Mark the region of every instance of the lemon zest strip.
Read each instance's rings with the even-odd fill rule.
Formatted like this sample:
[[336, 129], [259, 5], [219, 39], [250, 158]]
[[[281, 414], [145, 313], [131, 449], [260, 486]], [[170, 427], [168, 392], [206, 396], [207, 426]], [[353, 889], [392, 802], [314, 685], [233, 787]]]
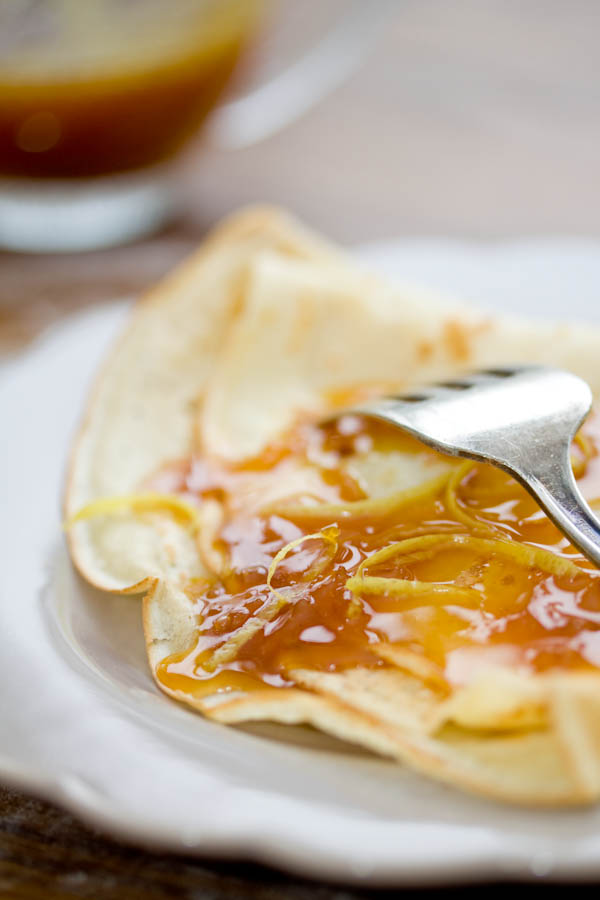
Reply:
[[465, 511], [458, 501], [458, 492], [461, 484], [464, 479], [474, 468], [476, 464], [474, 461], [468, 460], [457, 467], [451, 474], [446, 485], [444, 498], [447, 509], [457, 520], [467, 525], [477, 531], [487, 533], [494, 533], [496, 529], [489, 523], [480, 521]]
[[349, 517], [374, 517], [392, 515], [399, 512], [405, 507], [434, 497], [441, 492], [448, 480], [449, 473], [445, 473], [414, 487], [379, 498], [371, 498], [343, 503], [325, 503], [310, 505], [277, 503], [265, 508], [264, 512], [272, 512], [295, 521], [316, 522], [326, 519], [344, 518], [347, 522]]
[[[276, 596], [287, 603], [290, 600], [283, 594], [272, 586], [271, 582], [277, 568], [283, 559], [295, 548], [307, 540], [316, 539], [322, 539], [331, 544], [332, 548], [327, 558], [331, 558], [337, 550], [339, 533], [339, 528], [335, 526], [329, 526], [323, 530], [303, 536], [292, 541], [287, 544], [277, 552], [270, 565], [268, 571], [266, 584]], [[310, 571], [314, 574], [318, 574], [324, 563], [319, 566], [313, 567]]]
[[[269, 566], [266, 584], [271, 590], [273, 595], [256, 615], [252, 616], [221, 645], [202, 663], [202, 667], [209, 672], [215, 672], [217, 668], [230, 662], [235, 658], [239, 649], [258, 632], [268, 622], [272, 621], [282, 608], [293, 600], [293, 596], [284, 594], [272, 587], [271, 580], [279, 564], [288, 554], [292, 550], [307, 540], [320, 538], [330, 543], [333, 548], [327, 558], [331, 558], [335, 554], [338, 544], [339, 529], [333, 526], [321, 531], [303, 536], [290, 542], [278, 551]], [[313, 574], [317, 574], [323, 564], [313, 567], [309, 570]]]
[[156, 492], [145, 492], [145, 493], [110, 496], [98, 498], [85, 505], [65, 521], [63, 527], [66, 531], [78, 522], [100, 516], [120, 514], [126, 512], [169, 512], [184, 519], [188, 520], [195, 530], [199, 523], [199, 509], [192, 504], [175, 494], [164, 494]]
[[522, 544], [506, 539], [482, 538], [474, 536], [438, 533], [406, 539], [379, 550], [361, 562], [355, 574], [346, 583], [346, 587], [356, 594], [369, 593], [373, 594], [382, 593], [411, 597], [427, 594], [450, 597], [473, 603], [476, 598], [481, 599], [481, 593], [473, 589], [448, 584], [365, 575], [366, 569], [401, 555], [407, 563], [419, 561], [430, 557], [435, 551], [452, 545], [483, 552], [513, 560], [524, 566], [535, 567], [553, 575], [574, 577], [583, 573], [582, 569], [571, 561], [544, 549]]

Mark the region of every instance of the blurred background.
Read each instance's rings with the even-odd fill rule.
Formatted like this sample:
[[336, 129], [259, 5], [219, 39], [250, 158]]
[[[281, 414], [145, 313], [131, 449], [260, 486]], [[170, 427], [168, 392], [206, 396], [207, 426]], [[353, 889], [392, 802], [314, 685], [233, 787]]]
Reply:
[[[87, 252], [28, 254], [0, 251], [0, 350], [20, 346], [49, 322], [79, 306], [137, 293], [185, 255], [220, 217], [244, 203], [267, 202], [283, 205], [332, 238], [351, 245], [410, 234], [486, 239], [549, 234], [597, 235], [600, 228], [600, 182], [597, 176], [600, 129], [600, 63], [597, 50], [600, 5], [590, 0], [374, 0], [368, 3], [345, 0], [283, 0], [268, 3], [234, 0], [219, 3], [225, 35], [213, 69], [193, 53], [207, 45], [201, 29], [186, 28], [188, 44], [180, 44], [182, 33], [161, 26], [166, 46], [175, 47], [171, 97], [159, 65], [147, 75], [143, 91], [122, 105], [118, 77], [107, 111], [98, 100], [107, 85], [92, 67], [87, 89], [79, 70], [95, 61], [84, 41], [68, 36], [63, 60], [72, 58], [72, 72], [63, 73], [57, 124], [43, 112], [56, 103], [58, 77], [41, 51], [52, 31], [47, 12], [57, 5], [84, 30], [102, 34], [101, 16], [95, 24], [81, 12], [106, 5], [107, 0], [19, 0], [0, 9], [0, 16], [14, 15], [0, 30], [0, 176], [0, 240], [28, 215], [45, 237], [61, 239], [60, 216], [35, 209], [39, 200], [54, 202], [55, 174], [81, 186], [88, 171], [95, 175], [97, 197], [88, 218], [100, 221], [110, 208], [110, 179], [96, 177], [104, 162], [136, 164], [135, 152], [174, 153], [169, 136], [180, 149], [168, 165], [168, 202], [151, 195], [149, 211], [142, 216], [143, 237], [115, 234], [112, 248]], [[122, 28], [108, 27], [100, 48], [113, 48], [119, 74], [119, 46], [144, 48], [145, 32], [132, 20]], [[112, 158], [104, 143], [121, 102], [121, 116], [136, 122], [135, 137]], [[63, 112], [82, 127], [81, 143], [68, 146], [60, 133]], [[112, 8], [152, 10], [154, 0], [129, 0]], [[199, 125], [221, 90], [227, 106]], [[143, 109], [152, 113], [148, 122], [139, 124], [133, 114]], [[151, 168], [151, 192], [164, 181]], [[10, 155], [10, 141], [20, 143], [21, 156]]]
[[[600, 61], [597, 45], [600, 22], [600, 4], [586, 0], [394, 0], [357, 69], [348, 80], [299, 121], [261, 145], [228, 156], [209, 150], [189, 179], [194, 222], [256, 197], [284, 204], [336, 239], [353, 243], [400, 235], [451, 235], [479, 238], [556, 233], [598, 234], [600, 227], [598, 152], [600, 144]], [[283, 2], [282, 17], [290, 10], [308, 16], [310, 7], [341, 6], [328, 0], [296, 3]], [[386, 3], [372, 0], [370, 9]]]

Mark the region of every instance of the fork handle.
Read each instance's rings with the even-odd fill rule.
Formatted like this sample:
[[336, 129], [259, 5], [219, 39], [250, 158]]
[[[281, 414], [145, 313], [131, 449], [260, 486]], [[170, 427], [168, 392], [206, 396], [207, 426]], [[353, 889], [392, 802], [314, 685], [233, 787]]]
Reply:
[[549, 517], [580, 551], [596, 566], [600, 568], [600, 523], [583, 497], [576, 483], [572, 470], [569, 444], [546, 453], [547, 463], [541, 466], [527, 467], [514, 473], [539, 503]]

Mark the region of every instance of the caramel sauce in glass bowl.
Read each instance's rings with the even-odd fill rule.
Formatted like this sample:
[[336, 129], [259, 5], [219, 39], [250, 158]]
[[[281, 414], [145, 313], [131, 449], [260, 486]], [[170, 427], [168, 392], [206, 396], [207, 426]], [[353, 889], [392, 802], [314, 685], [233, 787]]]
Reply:
[[257, 0], [153, 0], [48, 0], [42, 4], [18, 0], [0, 7], [0, 177], [48, 179], [83, 178], [134, 171], [161, 163], [174, 155], [200, 125], [221, 94], [256, 23], [263, 4]]

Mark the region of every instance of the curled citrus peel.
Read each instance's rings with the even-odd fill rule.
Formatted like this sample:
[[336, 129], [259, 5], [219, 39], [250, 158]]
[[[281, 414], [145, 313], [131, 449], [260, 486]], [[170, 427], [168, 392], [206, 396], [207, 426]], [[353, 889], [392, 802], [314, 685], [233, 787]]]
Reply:
[[284, 606], [296, 599], [294, 591], [284, 594], [273, 587], [271, 582], [276, 570], [285, 557], [294, 549], [309, 540], [321, 539], [330, 545], [330, 551], [324, 558], [313, 565], [304, 576], [305, 580], [316, 576], [335, 554], [338, 544], [339, 529], [333, 526], [321, 531], [305, 535], [290, 542], [279, 550], [269, 566], [266, 584], [273, 594], [256, 615], [252, 616], [222, 644], [214, 650], [210, 657], [201, 664], [205, 671], [213, 673], [220, 667], [234, 660], [242, 646], [264, 627], [266, 623], [272, 621]]
[[439, 533], [419, 536], [394, 543], [376, 552], [360, 563], [355, 574], [346, 583], [346, 587], [355, 594], [382, 594], [404, 596], [410, 603], [410, 598], [425, 596], [432, 599], [439, 596], [446, 603], [454, 602], [471, 604], [481, 602], [481, 592], [474, 589], [451, 584], [367, 575], [367, 569], [392, 559], [404, 558], [405, 563], [417, 562], [430, 558], [439, 550], [446, 549], [450, 546], [460, 547], [478, 552], [484, 556], [505, 558], [524, 566], [539, 569], [551, 575], [574, 577], [584, 571], [571, 561], [552, 552], [536, 547], [514, 542], [508, 539], [483, 538], [467, 535]]
[[272, 585], [272, 579], [278, 566], [291, 551], [305, 542], [309, 540], [322, 539], [330, 545], [330, 553], [325, 558], [318, 562], [305, 573], [304, 580], [309, 580], [320, 572], [329, 559], [334, 556], [338, 545], [339, 529], [335, 526], [329, 526], [323, 530], [303, 536], [292, 541], [287, 544], [277, 552], [269, 566], [266, 583], [273, 593], [285, 603], [289, 602], [289, 598], [276, 589]]
[[102, 497], [88, 503], [66, 520], [63, 527], [67, 531], [79, 522], [100, 516], [115, 515], [131, 512], [137, 513], [152, 512], [167, 512], [189, 523], [195, 530], [199, 523], [199, 508], [175, 494], [164, 494], [156, 492], [146, 492], [137, 494], [130, 494]]

